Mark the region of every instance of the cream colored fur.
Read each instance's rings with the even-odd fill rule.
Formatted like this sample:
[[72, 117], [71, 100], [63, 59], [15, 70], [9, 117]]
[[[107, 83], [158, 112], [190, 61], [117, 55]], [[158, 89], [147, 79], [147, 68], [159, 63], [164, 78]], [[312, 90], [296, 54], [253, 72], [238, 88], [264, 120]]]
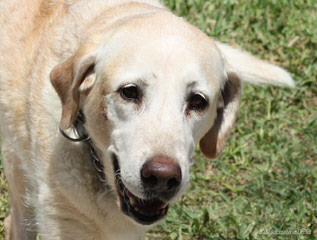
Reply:
[[[80, 240], [128, 240], [139, 239], [150, 227], [138, 224], [122, 213], [119, 207], [114, 182], [114, 175], [109, 155], [113, 153], [118, 154], [123, 183], [137, 196], [143, 198], [140, 186], [139, 169], [150, 156], [164, 154], [174, 158], [181, 166], [183, 178], [181, 188], [173, 201], [185, 191], [189, 181], [189, 169], [194, 148], [200, 141], [202, 150], [208, 157], [215, 157], [221, 150], [238, 112], [240, 89], [240, 80], [250, 82], [294, 86], [293, 81], [285, 70], [223, 44], [213, 41], [197, 29], [174, 15], [156, 0], [64, 0], [1, 0], [0, 6], [0, 118], [2, 155], [10, 196], [10, 216], [7, 220], [7, 239], [14, 240], [28, 239], [59, 240], [73, 239]], [[76, 117], [78, 108], [82, 108], [87, 118], [87, 129], [97, 148], [104, 164], [109, 187], [105, 187], [98, 179], [86, 145], [81, 143], [72, 143], [62, 137], [58, 130], [59, 126], [68, 128]], [[144, 84], [145, 99], [140, 108], [124, 102], [115, 94], [119, 86], [130, 81]], [[209, 98], [209, 107], [204, 113], [186, 112], [186, 96], [192, 91], [200, 91]], [[93, 59], [94, 73], [79, 80], [83, 83], [80, 88], [72, 80], [79, 76], [88, 57]], [[221, 97], [225, 97], [224, 115], [219, 115]], [[63, 104], [63, 116], [61, 124], [62, 108], [60, 97], [65, 95], [67, 104]]]

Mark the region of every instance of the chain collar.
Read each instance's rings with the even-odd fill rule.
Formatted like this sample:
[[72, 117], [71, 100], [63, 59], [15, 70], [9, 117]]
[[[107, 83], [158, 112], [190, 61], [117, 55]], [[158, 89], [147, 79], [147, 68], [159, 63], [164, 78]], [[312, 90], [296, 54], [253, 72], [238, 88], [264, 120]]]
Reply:
[[104, 170], [104, 165], [102, 164], [92, 141], [84, 126], [85, 121], [85, 117], [81, 110], [80, 110], [71, 130], [71, 131], [74, 136], [75, 137], [72, 137], [67, 133], [63, 130], [61, 128], [59, 129], [62, 135], [67, 139], [73, 142], [84, 142], [88, 145], [92, 162], [93, 165], [97, 173], [97, 176], [99, 180], [103, 183], [105, 183], [106, 182]]
[[95, 149], [91, 140], [90, 138], [87, 142], [89, 146], [90, 151], [90, 155], [92, 160], [93, 165], [97, 173], [97, 176], [99, 180], [103, 183], [105, 183], [106, 182], [104, 170], [104, 166], [100, 160], [98, 155]]

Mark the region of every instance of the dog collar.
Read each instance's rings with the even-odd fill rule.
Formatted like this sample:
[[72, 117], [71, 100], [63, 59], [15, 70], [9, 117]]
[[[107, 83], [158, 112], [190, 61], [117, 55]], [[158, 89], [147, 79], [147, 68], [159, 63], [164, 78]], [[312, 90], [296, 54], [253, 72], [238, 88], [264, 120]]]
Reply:
[[59, 128], [60, 131], [62, 135], [63, 136], [67, 139], [73, 142], [83, 142], [87, 144], [90, 152], [90, 156], [92, 160], [92, 163], [97, 173], [97, 176], [99, 180], [103, 183], [105, 183], [106, 182], [104, 170], [104, 166], [101, 161], [99, 157], [92, 141], [84, 126], [85, 121], [85, 117], [81, 110], [80, 110], [78, 114], [77, 118], [74, 123], [72, 129], [72, 131], [75, 137], [70, 137], [63, 129]]
[[104, 183], [106, 182], [104, 170], [104, 166], [100, 160], [100, 159], [97, 153], [91, 140], [90, 138], [87, 142], [88, 146], [90, 150], [90, 154], [92, 161], [94, 167], [97, 173], [97, 176], [100, 181]]

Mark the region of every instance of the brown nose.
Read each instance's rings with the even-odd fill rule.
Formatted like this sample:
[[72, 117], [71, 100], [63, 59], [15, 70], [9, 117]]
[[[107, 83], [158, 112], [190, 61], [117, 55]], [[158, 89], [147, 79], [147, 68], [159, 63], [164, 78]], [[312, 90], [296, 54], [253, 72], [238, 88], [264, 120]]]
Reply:
[[173, 160], [168, 157], [162, 156], [158, 156], [151, 159], [144, 164], [141, 170], [141, 178], [143, 183], [144, 189], [158, 195], [162, 194], [171, 193], [175, 192], [177, 188], [180, 184], [182, 179], [181, 169], [179, 165]]

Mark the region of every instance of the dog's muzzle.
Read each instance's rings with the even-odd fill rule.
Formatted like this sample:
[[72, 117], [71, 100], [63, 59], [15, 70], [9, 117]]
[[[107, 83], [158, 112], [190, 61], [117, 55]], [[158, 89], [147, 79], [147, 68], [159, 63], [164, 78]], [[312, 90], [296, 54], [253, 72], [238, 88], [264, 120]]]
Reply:
[[117, 156], [113, 154], [112, 158], [115, 174], [117, 191], [119, 196], [121, 209], [123, 213], [132, 218], [137, 222], [144, 225], [150, 225], [163, 218], [167, 214], [169, 205], [168, 202], [175, 194], [179, 189], [181, 181], [181, 169], [177, 163], [167, 157], [156, 157], [146, 162], [141, 169], [141, 176], [145, 198], [140, 198], [136, 196], [128, 190], [121, 180], [120, 169]]

